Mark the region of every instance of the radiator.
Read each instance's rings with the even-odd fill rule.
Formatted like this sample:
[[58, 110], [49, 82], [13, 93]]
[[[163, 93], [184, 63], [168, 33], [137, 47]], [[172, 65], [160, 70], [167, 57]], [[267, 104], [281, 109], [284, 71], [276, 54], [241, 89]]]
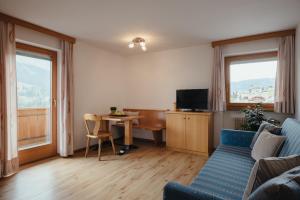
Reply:
[[245, 117], [236, 117], [234, 118], [235, 128], [237, 130], [244, 130], [244, 128], [242, 128], [242, 125], [245, 124]]

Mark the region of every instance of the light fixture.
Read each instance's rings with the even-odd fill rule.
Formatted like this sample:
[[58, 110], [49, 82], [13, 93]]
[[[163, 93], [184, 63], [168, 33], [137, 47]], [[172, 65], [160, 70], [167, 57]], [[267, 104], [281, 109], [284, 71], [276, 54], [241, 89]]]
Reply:
[[138, 37], [134, 38], [130, 43], [129, 41], [128, 47], [130, 48], [139, 47], [144, 51], [148, 50], [147, 49], [146, 46], [145, 39], [144, 39], [140, 37]]
[[133, 48], [134, 47], [134, 43], [132, 42], [131, 41], [128, 45], [129, 48]]
[[141, 46], [141, 48], [144, 52], [145, 51], [147, 50], [146, 46]]
[[141, 47], [145, 47], [145, 42], [141, 42], [139, 43]]

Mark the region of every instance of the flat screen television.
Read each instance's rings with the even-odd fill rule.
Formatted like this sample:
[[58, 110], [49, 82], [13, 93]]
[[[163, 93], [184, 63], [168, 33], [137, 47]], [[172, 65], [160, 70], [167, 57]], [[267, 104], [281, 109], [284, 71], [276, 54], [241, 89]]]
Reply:
[[207, 110], [208, 108], [208, 89], [184, 89], [180, 90], [177, 90], [176, 93], [176, 108], [178, 109], [187, 110], [198, 111]]

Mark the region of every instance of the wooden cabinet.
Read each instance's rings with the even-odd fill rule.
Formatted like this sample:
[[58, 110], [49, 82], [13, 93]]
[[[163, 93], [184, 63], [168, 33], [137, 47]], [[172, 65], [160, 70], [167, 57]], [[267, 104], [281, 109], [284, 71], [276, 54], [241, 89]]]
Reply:
[[168, 137], [167, 141], [167, 146], [171, 146], [175, 148], [181, 148], [179, 149], [185, 148], [185, 132], [186, 126], [185, 119], [185, 115], [175, 114], [170, 114], [172, 115], [167, 114], [166, 123], [166, 128], [167, 132], [172, 133], [172, 137]]
[[213, 144], [213, 134], [212, 130], [213, 120], [213, 114], [209, 112], [193, 113], [195, 112], [168, 112], [166, 119], [166, 138], [167, 148], [179, 151], [194, 153], [202, 155], [207, 156], [211, 153]]

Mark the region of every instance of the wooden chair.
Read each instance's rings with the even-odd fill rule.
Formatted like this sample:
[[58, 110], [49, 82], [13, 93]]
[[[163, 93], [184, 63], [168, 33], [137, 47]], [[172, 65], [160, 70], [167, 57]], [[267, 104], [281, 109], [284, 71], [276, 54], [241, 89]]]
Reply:
[[[89, 150], [90, 143], [90, 139], [98, 139], [98, 147], [99, 145], [98, 152], [98, 158], [100, 161], [101, 147], [102, 139], [109, 138], [111, 142], [114, 154], [116, 154], [113, 140], [112, 133], [108, 131], [103, 131], [101, 125], [102, 127], [103, 121], [101, 117], [94, 114], [85, 114], [84, 117], [85, 126], [88, 134], [86, 135], [87, 137], [86, 148], [85, 157], [87, 157]], [[89, 125], [91, 122], [95, 125], [92, 131], [90, 128]]]

